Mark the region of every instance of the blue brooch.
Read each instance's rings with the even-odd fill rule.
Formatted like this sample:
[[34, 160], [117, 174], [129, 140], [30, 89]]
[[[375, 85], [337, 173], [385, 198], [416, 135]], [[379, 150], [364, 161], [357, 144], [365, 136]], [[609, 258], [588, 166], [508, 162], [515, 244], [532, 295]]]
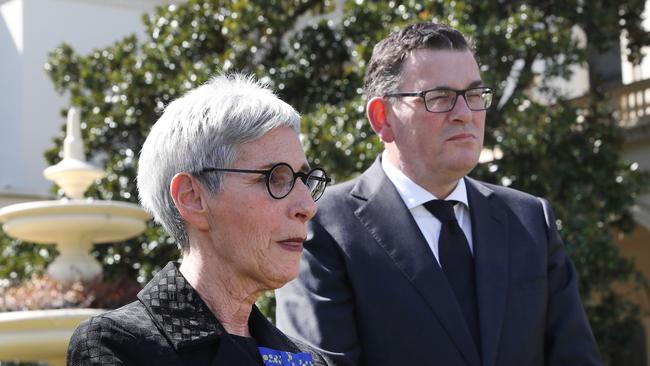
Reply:
[[299, 353], [294, 353], [262, 347], [258, 347], [261, 356], [265, 366], [273, 366], [277, 365], [286, 366], [314, 366], [314, 362], [311, 355], [303, 352]]

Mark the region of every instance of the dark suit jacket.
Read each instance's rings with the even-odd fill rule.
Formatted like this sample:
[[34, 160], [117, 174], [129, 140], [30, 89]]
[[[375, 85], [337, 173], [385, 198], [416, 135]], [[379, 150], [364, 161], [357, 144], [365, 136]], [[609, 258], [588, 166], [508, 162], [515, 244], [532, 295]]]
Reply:
[[[68, 365], [179, 365], [262, 366], [261, 358], [256, 359], [243, 347], [233, 341], [196, 292], [185, 280], [174, 263], [170, 263], [153, 278], [138, 295], [138, 300], [123, 307], [91, 318], [80, 325], [73, 334], [68, 351]], [[326, 366], [325, 360], [310, 347], [287, 337], [270, 323], [254, 305], [248, 324], [254, 339], [268, 347], [282, 351], [311, 353], [314, 359], [314, 365]]]
[[480, 350], [475, 346], [449, 284], [408, 209], [383, 171], [379, 159], [356, 180], [331, 187], [319, 204], [319, 212], [312, 222], [299, 278], [277, 291], [277, 321], [279, 328], [288, 334], [302, 338], [340, 359], [344, 357], [358, 365], [468, 365], [472, 366], [593, 365], [601, 364], [598, 350], [579, 299], [575, 270], [566, 253], [556, 228], [552, 211], [546, 201], [512, 189], [486, 184], [466, 178], [472, 226], [481, 340]]

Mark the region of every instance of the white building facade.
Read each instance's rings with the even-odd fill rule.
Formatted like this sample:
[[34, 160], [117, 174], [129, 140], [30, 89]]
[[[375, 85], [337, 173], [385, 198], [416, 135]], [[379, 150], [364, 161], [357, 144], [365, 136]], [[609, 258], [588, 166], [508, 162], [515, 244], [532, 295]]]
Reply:
[[68, 97], [57, 93], [44, 68], [49, 53], [63, 42], [70, 44], [79, 54], [87, 54], [96, 48], [108, 46], [129, 34], [143, 35], [144, 27], [141, 20], [142, 14], [149, 12], [157, 5], [161, 5], [166, 2], [162, 0], [0, 0], [0, 106], [0, 178], [0, 207], [13, 203], [45, 198], [50, 195], [51, 183], [42, 176], [42, 171], [47, 165], [43, 155], [44, 151], [54, 146], [53, 137], [62, 136], [62, 127], [66, 119], [60, 115], [60, 110], [69, 106]]

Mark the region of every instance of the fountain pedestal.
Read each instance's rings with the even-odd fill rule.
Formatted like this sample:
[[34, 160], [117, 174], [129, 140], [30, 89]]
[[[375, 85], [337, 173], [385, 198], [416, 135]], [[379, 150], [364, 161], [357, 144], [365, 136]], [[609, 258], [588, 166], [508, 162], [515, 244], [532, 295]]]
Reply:
[[0, 221], [4, 222], [3, 230], [9, 235], [20, 240], [48, 244], [56, 244], [60, 254], [48, 267], [47, 272], [54, 279], [65, 282], [93, 280], [101, 274], [101, 264], [89, 253], [94, 243], [106, 243], [122, 241], [137, 235], [144, 231], [149, 217], [140, 207], [134, 204], [123, 202], [91, 200], [61, 200], [32, 202], [13, 205], [0, 209]]
[[[66, 282], [94, 280], [101, 276], [102, 268], [99, 262], [90, 254], [93, 244], [123, 241], [138, 235], [145, 230], [149, 215], [137, 205], [133, 203], [84, 199], [84, 193], [92, 182], [104, 176], [104, 172], [87, 163], [83, 151], [83, 142], [81, 138], [79, 111], [72, 107], [68, 114], [67, 135], [64, 141], [63, 161], [44, 170], [47, 179], [54, 180], [68, 198], [55, 201], [44, 201], [15, 204], [0, 209], [0, 218], [4, 232], [13, 237], [24, 241], [56, 245], [60, 253], [47, 269], [49, 276], [55, 280]], [[48, 361], [51, 365], [64, 365], [67, 346], [71, 335], [80, 322], [103, 311], [98, 309], [59, 309], [0, 313], [0, 360]]]

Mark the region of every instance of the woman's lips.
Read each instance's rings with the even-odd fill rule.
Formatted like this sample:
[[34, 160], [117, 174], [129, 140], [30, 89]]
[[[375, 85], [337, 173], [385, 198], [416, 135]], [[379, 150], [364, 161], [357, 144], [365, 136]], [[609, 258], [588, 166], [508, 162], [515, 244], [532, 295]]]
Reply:
[[454, 135], [447, 139], [449, 141], [457, 141], [474, 140], [475, 138], [476, 137], [472, 134], [468, 133], [462, 133]]
[[277, 242], [284, 249], [290, 251], [297, 252], [301, 252], [303, 249], [303, 243], [305, 239], [303, 238], [291, 238]]

